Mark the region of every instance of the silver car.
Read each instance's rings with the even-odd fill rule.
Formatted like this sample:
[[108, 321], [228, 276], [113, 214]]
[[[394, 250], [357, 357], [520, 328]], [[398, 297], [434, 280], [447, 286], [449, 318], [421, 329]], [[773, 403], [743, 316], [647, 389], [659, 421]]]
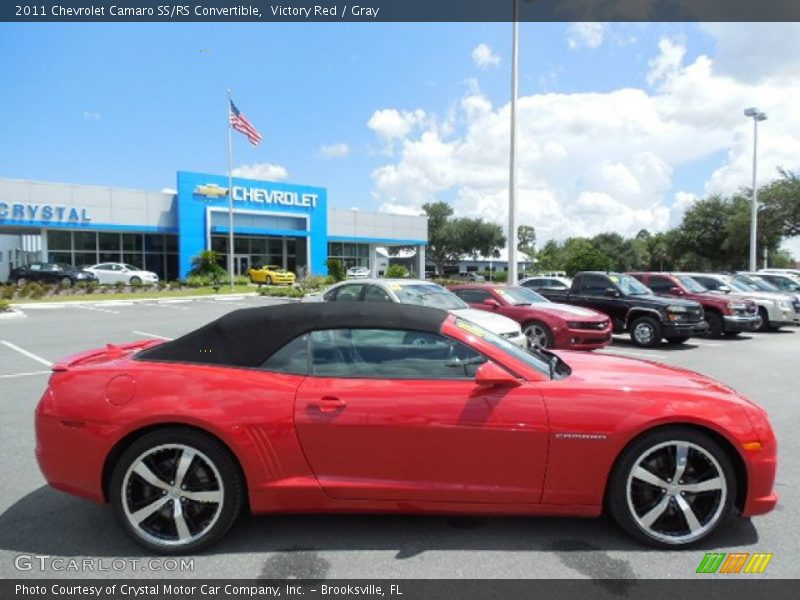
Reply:
[[736, 295], [749, 298], [757, 303], [762, 322], [760, 331], [776, 330], [783, 326], [800, 324], [800, 313], [795, 308], [795, 302], [793, 297], [779, 292], [759, 291], [732, 276], [723, 274], [695, 273], [685, 273], [696, 281], [713, 292]]
[[474, 323], [502, 337], [523, 348], [527, 347], [527, 339], [518, 323], [503, 316], [472, 308], [454, 294], [441, 286], [428, 281], [408, 279], [360, 279], [356, 281], [345, 281], [334, 285], [323, 292], [308, 294], [300, 301], [305, 302], [333, 301], [340, 302], [389, 302], [419, 305], [446, 310], [466, 320]]

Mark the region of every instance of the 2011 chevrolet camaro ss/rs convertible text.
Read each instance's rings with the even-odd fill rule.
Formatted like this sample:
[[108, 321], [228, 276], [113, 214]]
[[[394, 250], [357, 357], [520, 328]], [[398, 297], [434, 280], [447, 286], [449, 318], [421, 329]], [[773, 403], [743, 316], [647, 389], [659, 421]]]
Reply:
[[378, 303], [300, 303], [236, 311], [170, 342], [148, 340], [81, 353], [58, 363], [36, 411], [37, 456], [42, 472], [53, 487], [110, 505], [123, 529], [142, 546], [159, 553], [188, 553], [220, 540], [246, 505], [253, 513], [350, 512], [596, 516], [606, 511], [634, 538], [658, 547], [680, 548], [706, 538], [729, 518], [763, 514], [775, 508], [776, 441], [765, 411], [733, 390], [699, 374], [645, 361], [606, 355], [524, 349], [448, 312], [416, 306]]

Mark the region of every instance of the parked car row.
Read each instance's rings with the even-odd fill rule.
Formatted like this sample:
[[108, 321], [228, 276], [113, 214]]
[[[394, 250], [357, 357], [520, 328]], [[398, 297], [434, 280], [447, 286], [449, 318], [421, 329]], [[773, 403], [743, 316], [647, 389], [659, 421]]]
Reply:
[[86, 267], [76, 267], [68, 264], [44, 262], [37, 262], [15, 268], [10, 272], [9, 283], [23, 285], [29, 282], [37, 282], [51, 284], [56, 284], [68, 287], [80, 282], [93, 282], [101, 284], [153, 285], [158, 283], [160, 277], [155, 273], [143, 270], [130, 264], [109, 262]]
[[788, 325], [800, 325], [800, 279], [789, 272], [760, 272], [754, 273], [719, 274], [715, 273], [693, 273], [635, 272], [624, 274], [597, 272], [578, 273], [573, 280], [541, 276], [522, 279], [518, 285], [536, 291], [553, 301], [596, 309], [612, 317], [614, 333], [629, 333], [633, 342], [641, 346], [654, 346], [664, 339], [671, 343], [683, 343], [692, 335], [706, 335], [711, 337], [734, 336], [745, 331], [769, 331]]

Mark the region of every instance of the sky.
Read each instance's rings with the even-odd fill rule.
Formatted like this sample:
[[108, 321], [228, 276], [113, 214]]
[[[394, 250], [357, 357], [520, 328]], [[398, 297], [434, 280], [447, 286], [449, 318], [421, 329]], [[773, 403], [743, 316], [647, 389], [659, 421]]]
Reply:
[[[335, 207], [417, 214], [424, 202], [448, 200], [460, 216], [479, 217], [505, 225], [507, 218], [511, 28], [509, 23], [444, 24], [332, 23], [308, 24], [0, 24], [0, 109], [5, 116], [0, 147], [0, 177], [160, 190], [174, 188], [176, 170], [227, 173], [227, 91], [265, 139], [254, 149], [241, 134], [234, 137], [234, 172], [243, 176], [327, 187], [330, 201]], [[759, 182], [776, 178], [778, 166], [800, 172], [800, 24], [679, 24], [523, 23], [520, 27], [518, 126], [519, 223], [535, 225], [540, 241], [612, 231], [631, 236], [643, 228], [659, 232], [676, 225], [692, 202], [711, 193], [729, 193], [751, 184], [752, 124], [741, 111], [755, 105], [770, 116], [759, 128]], [[787, 245], [800, 257], [800, 240]]]

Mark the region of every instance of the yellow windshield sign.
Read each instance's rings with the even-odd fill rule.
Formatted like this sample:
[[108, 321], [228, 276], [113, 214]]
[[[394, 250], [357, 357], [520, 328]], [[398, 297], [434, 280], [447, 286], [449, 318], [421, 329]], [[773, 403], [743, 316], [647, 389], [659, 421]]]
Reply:
[[467, 321], [462, 320], [458, 318], [456, 325], [460, 328], [479, 337], [484, 338], [486, 332], [481, 328]]

